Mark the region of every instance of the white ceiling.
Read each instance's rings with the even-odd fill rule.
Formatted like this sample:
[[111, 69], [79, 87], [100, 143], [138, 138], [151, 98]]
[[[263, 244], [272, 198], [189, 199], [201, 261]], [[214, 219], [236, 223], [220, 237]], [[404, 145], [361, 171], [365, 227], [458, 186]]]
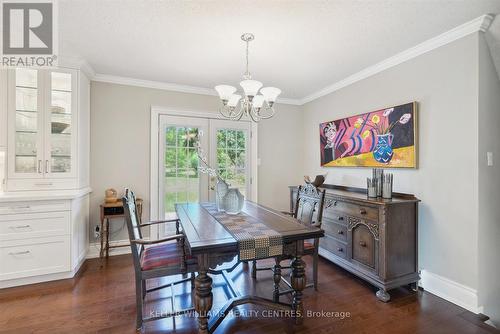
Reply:
[[222, 83], [237, 85], [244, 71], [244, 45], [239, 36], [244, 32], [252, 32], [257, 37], [250, 47], [250, 70], [255, 78], [266, 85], [280, 87], [285, 98], [300, 99], [402, 51], [486, 13], [500, 13], [500, 0], [372, 0], [298, 1], [243, 1], [237, 0], [217, 1], [60, 0], [59, 7], [60, 54], [77, 55], [87, 60], [97, 73], [154, 81], [209, 88]]

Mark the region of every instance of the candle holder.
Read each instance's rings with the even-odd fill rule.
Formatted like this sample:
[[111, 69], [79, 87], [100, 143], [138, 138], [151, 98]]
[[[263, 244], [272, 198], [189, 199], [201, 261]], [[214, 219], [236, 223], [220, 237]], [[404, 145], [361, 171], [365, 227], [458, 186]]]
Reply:
[[367, 178], [367, 189], [368, 197], [371, 198], [376, 198], [377, 196], [377, 180], [372, 178]]
[[372, 170], [372, 179], [376, 180], [377, 197], [381, 197], [382, 195], [382, 181], [384, 173], [384, 171], [385, 170], [376, 168]]
[[390, 199], [392, 198], [393, 178], [393, 174], [384, 174], [382, 180], [382, 197], [385, 199]]

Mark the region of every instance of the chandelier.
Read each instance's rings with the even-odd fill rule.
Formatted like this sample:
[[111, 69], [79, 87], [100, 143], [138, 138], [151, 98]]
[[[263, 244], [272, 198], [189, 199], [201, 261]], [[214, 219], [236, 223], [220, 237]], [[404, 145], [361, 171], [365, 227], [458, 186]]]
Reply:
[[240, 84], [243, 90], [243, 96], [236, 94], [237, 88], [229, 85], [222, 85], [214, 86], [222, 102], [222, 106], [219, 110], [223, 117], [233, 120], [240, 120], [245, 114], [255, 122], [265, 119], [271, 118], [275, 112], [273, 106], [281, 90], [274, 87], [268, 87], [260, 88], [264, 85], [259, 81], [253, 80], [249, 71], [249, 42], [254, 40], [254, 35], [250, 33], [245, 33], [240, 37], [246, 44], [246, 71]]

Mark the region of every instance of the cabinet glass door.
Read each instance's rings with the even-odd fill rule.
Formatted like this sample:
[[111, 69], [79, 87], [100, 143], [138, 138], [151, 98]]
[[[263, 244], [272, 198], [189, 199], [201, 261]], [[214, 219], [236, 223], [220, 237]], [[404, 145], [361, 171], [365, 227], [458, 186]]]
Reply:
[[73, 96], [74, 86], [73, 74], [68, 72], [50, 71], [48, 80], [50, 82], [48, 95], [50, 102], [48, 106], [49, 111], [47, 115], [49, 123], [47, 131], [47, 136], [48, 142], [46, 162], [46, 172], [56, 176], [60, 176], [64, 174], [70, 174], [72, 171], [72, 154], [73, 132], [74, 126], [73, 122], [74, 106]]
[[37, 70], [25, 69], [16, 69], [14, 76], [13, 93], [16, 99], [13, 99], [15, 111], [14, 140], [14, 172], [17, 174], [27, 174], [42, 173], [41, 148], [41, 140], [40, 127], [41, 121], [39, 83], [39, 74]]

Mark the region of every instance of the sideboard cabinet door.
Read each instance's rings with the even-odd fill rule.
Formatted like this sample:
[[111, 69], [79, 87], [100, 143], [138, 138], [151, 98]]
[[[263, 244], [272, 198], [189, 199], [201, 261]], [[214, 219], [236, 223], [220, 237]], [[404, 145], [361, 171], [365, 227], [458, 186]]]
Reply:
[[368, 228], [364, 225], [359, 224], [352, 228], [352, 260], [353, 260], [375, 271], [376, 271], [377, 267], [376, 265], [377, 261], [376, 253], [377, 247], [376, 241], [373, 235]]

